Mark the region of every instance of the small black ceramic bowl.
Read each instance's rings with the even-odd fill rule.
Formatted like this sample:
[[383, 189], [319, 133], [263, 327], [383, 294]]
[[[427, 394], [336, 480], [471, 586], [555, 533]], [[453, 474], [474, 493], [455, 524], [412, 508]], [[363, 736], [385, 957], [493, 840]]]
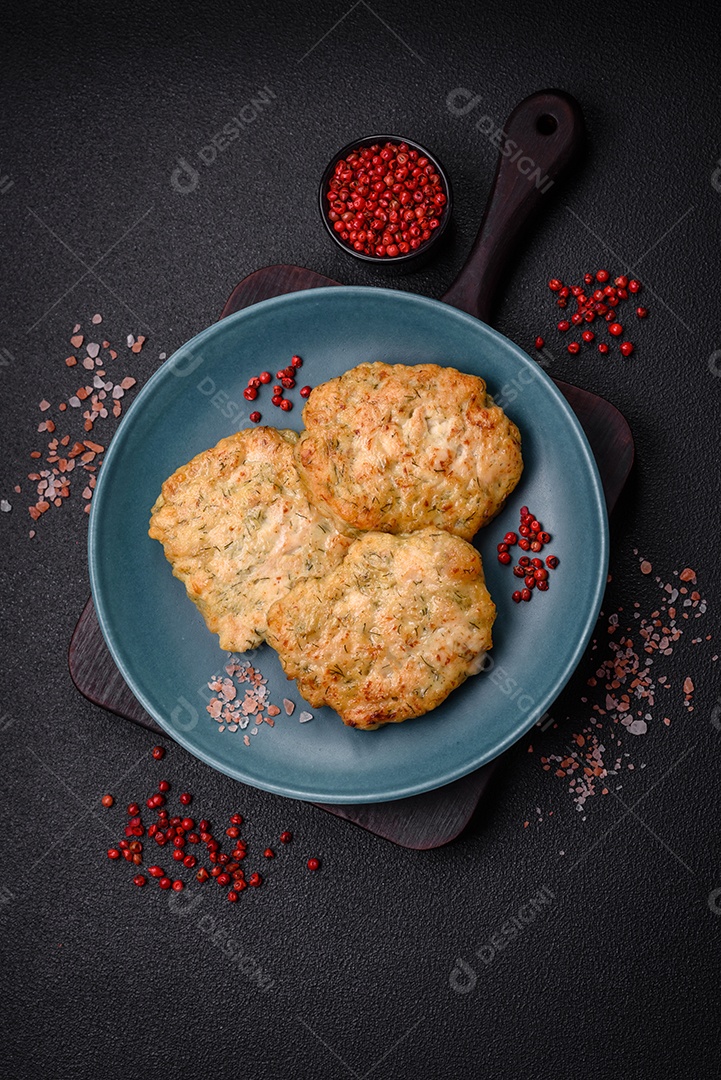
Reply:
[[[452, 188], [447, 174], [437, 157], [415, 141], [387, 134], [381, 134], [358, 139], [349, 143], [335, 154], [324, 171], [319, 188], [319, 204], [322, 220], [330, 237], [343, 251], [356, 259], [379, 269], [404, 271], [419, 268], [438, 247], [448, 227], [452, 213]], [[427, 158], [440, 178], [440, 185], [446, 198], [437, 228], [433, 230], [431, 236], [416, 249], [393, 256], [369, 254], [357, 251], [336, 232], [329, 217], [331, 206], [327, 196], [334, 175], [337, 162], [353, 151], [377, 145], [381, 151], [388, 143], [407, 146], [409, 151], [417, 151], [419, 156]]]

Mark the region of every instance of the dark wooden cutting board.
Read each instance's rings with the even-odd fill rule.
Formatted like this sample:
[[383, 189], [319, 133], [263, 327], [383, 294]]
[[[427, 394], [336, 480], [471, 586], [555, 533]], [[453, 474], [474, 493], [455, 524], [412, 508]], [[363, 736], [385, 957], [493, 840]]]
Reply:
[[[443, 788], [406, 799], [384, 804], [356, 805], [317, 805], [403, 846], [420, 849], [440, 846], [456, 837], [467, 824], [496, 769], [495, 762]], [[102, 637], [93, 605], [89, 599], [71, 640], [69, 659], [72, 678], [81, 693], [99, 706], [165, 736], [162, 730], [138, 703], [124, 682]], [[598, 463], [609, 509], [615, 504], [631, 468], [632, 447], [626, 422], [618, 411], [601, 397], [560, 382], [560, 387], [581, 422]], [[312, 271], [292, 266], [275, 266], [260, 270], [249, 276], [235, 288], [222, 312], [223, 317], [262, 300], [288, 292], [339, 284]]]
[[[472, 816], [502, 758], [440, 789], [384, 804], [354, 805], [315, 805], [400, 845], [417, 850], [438, 847], [457, 837]], [[524, 224], [545, 196], [501, 156], [481, 227], [465, 266], [442, 300], [480, 318], [487, 320], [496, 288]], [[578, 104], [560, 91], [544, 91], [523, 101], [510, 116], [504, 130], [536, 160], [546, 176], [555, 179], [573, 158], [582, 137], [582, 120]], [[88, 600], [70, 642], [69, 667], [74, 684], [85, 697], [110, 712], [168, 737], [135, 699], [117, 669], [100, 631], [93, 603]], [[634, 449], [630, 430], [620, 411], [599, 396], [556, 380], [584, 429], [598, 465], [610, 513], [631, 471]], [[297, 266], [281, 265], [260, 269], [239, 282], [222, 309], [221, 318], [269, 298], [287, 293], [341, 284], [314, 272]], [[549, 115], [556, 125], [549, 133]]]

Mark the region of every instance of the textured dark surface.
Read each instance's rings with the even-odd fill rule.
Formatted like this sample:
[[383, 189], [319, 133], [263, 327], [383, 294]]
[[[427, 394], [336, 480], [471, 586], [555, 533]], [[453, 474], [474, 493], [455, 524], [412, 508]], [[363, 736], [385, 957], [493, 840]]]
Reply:
[[[124, 16], [81, 7], [18, 6], [3, 35], [3, 140], [0, 189], [3, 254], [0, 493], [14, 508], [0, 517], [3, 551], [2, 858], [3, 1076], [108, 1077], [239, 1075], [258, 1077], [432, 1076], [587, 1077], [718, 1076], [719, 847], [719, 693], [712, 642], [690, 643], [716, 630], [719, 378], [717, 292], [719, 255], [718, 14], [712, 4], [683, 9], [610, 4], [594, 14], [555, 5], [294, 5], [183, 9], [150, 5]], [[552, 374], [607, 396], [629, 419], [637, 444], [637, 470], [615, 516], [607, 611], [656, 608], [658, 584], [638, 572], [637, 548], [664, 582], [688, 564], [710, 606], [660, 665], [673, 687], [653, 709], [648, 734], [623, 743], [635, 768], [607, 781], [612, 793], [576, 812], [565, 781], [542, 769], [539, 754], [563, 754], [590, 714], [586, 683], [599, 661], [589, 656], [563, 697], [557, 725], [520, 744], [496, 780], [494, 796], [457, 844], [426, 854], [400, 850], [311, 807], [239, 787], [174, 749], [159, 767], [147, 757], [154, 737], [104, 714], [77, 695], [66, 670], [66, 645], [88, 590], [82, 499], [45, 518], [30, 542], [27, 480], [41, 396], [57, 402], [76, 386], [63, 363], [72, 326], [100, 310], [110, 339], [148, 332], [150, 342], [122, 369], [144, 380], [168, 352], [214, 319], [233, 284], [258, 265], [294, 261], [349, 282], [377, 281], [333, 248], [316, 220], [315, 179], [336, 147], [374, 128], [404, 131], [436, 151], [452, 175], [456, 200], [455, 234], [439, 262], [395, 285], [440, 296], [466, 256], [495, 166], [496, 150], [474, 124], [485, 113], [501, 122], [518, 100], [544, 85], [564, 87], [582, 102], [589, 135], [586, 158], [525, 242], [493, 322], [527, 347], [540, 330], [552, 344]], [[214, 888], [183, 918], [156, 889], [134, 890], [127, 869], [104, 859], [129, 798], [146, 794], [163, 774], [195, 793], [195, 806], [217, 822], [240, 805], [250, 839], [262, 845], [286, 826], [298, 839], [268, 871], [268, 885], [232, 908]], [[561, 353], [544, 280], [555, 273], [574, 281], [589, 266], [621, 272], [626, 258], [656, 295], [644, 293], [653, 316], [633, 332], [639, 349], [631, 362]], [[200, 163], [196, 152], [265, 85], [276, 97], [212, 165]], [[488, 942], [544, 886], [556, 896], [489, 964]], [[220, 947], [228, 937], [275, 981], [263, 992]], [[178, 156], [195, 163], [198, 188], [181, 196], [169, 184]], [[474, 113], [452, 117], [445, 97], [459, 86], [482, 96]], [[478, 983], [464, 995], [448, 984], [458, 956], [474, 965]], [[693, 713], [684, 709], [680, 683], [690, 674], [696, 685]], [[323, 871], [307, 875], [303, 859], [322, 855]], [[102, 792], [116, 795], [116, 809], [101, 811]]]

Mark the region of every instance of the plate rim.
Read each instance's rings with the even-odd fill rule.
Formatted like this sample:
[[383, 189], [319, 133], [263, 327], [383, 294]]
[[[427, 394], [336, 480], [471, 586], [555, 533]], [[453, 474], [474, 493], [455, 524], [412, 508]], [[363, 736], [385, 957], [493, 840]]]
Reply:
[[[599, 615], [607, 581], [609, 558], [609, 528], [607, 507], [597, 463], [580, 422], [567, 400], [547, 373], [516, 343], [483, 321], [439, 300], [400, 290], [359, 285], [337, 285], [287, 293], [255, 303], [209, 325], [181, 345], [164, 361], [143, 386], [119, 425], [105, 454], [91, 508], [88, 530], [88, 563], [91, 591], [100, 629], [118, 671], [135, 698], [170, 738], [182, 745], [192, 755], [222, 774], [253, 787], [286, 797], [305, 801], [345, 805], [393, 802], [442, 788], [476, 771], [498, 757], [527, 734], [561, 693], [576, 670], [591, 637]], [[590, 478], [593, 500], [601, 521], [599, 569], [592, 598], [582, 632], [563, 670], [554, 681], [553, 687], [529, 712], [530, 719], [519, 732], [515, 729], [499, 742], [492, 753], [481, 754], [469, 764], [454, 767], [430, 784], [422, 781], [379, 793], [368, 791], [349, 794], [311, 791], [308, 787], [297, 787], [258, 780], [241, 768], [222, 764], [169, 723], [135, 683], [103, 608], [101, 578], [97, 546], [98, 518], [102, 516], [105, 488], [104, 477], [111, 474], [108, 466], [122, 450], [123, 433], [130, 430], [129, 420], [153, 394], [157, 385], [173, 374], [173, 365], [180, 355], [200, 346], [206, 338], [263, 310], [269, 311], [282, 304], [307, 302], [313, 294], [351, 296], [372, 294], [396, 301], [434, 307], [457, 318], [499, 342], [543, 381], [577, 437]]]

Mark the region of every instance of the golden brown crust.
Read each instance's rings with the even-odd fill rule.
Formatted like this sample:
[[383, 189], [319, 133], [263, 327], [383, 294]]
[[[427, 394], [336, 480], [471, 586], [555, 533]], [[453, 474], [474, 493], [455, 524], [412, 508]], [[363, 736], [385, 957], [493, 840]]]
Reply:
[[313, 502], [327, 507], [354, 528], [402, 533], [429, 526], [443, 528], [468, 540], [497, 514], [520, 478], [523, 467], [518, 429], [487, 394], [484, 380], [450, 368], [429, 364], [409, 365], [362, 364], [312, 390], [302, 416], [306, 427], [295, 449], [299, 472]]
[[491, 633], [496, 609], [486, 589], [480, 555], [470, 544], [442, 530], [429, 528], [406, 536], [372, 532], [353, 543], [343, 562], [322, 579], [306, 578], [269, 608], [267, 640], [277, 651], [288, 678], [296, 680], [301, 693], [311, 706], [331, 705], [349, 726], [370, 730], [428, 712], [439, 704], [470, 675], [478, 671], [481, 657], [492, 645]]
[[238, 432], [197, 456], [167, 479], [152, 510], [149, 535], [162, 543], [175, 576], [184, 582], [189, 596], [198, 607], [211, 631], [219, 635], [221, 649], [241, 652], [258, 646], [265, 639], [267, 609], [297, 582], [309, 575], [322, 575], [339, 563], [352, 540], [339, 532], [325, 513], [310, 505], [300, 483], [294, 459], [295, 432], [261, 427]]

